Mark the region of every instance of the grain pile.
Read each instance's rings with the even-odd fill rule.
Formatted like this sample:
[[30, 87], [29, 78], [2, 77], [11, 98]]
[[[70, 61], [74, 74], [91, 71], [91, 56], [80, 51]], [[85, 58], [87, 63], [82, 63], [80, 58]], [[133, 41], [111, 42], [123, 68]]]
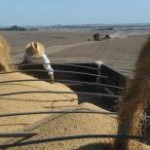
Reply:
[[[52, 137], [58, 137], [67, 136], [80, 135], [105, 134], [107, 135], [112, 134], [116, 134], [118, 129], [117, 117], [113, 115], [107, 114], [83, 114], [85, 113], [80, 114], [76, 114], [62, 113], [63, 114], [50, 115], [41, 121], [25, 129], [24, 131], [36, 132], [39, 133], [35, 136], [24, 141], [22, 142], [26, 142], [31, 140], [35, 140]], [[11, 149], [20, 150], [24, 150], [43, 149], [47, 150], [51, 149], [56, 150], [106, 150], [115, 150], [117, 149], [113, 149], [114, 141], [113, 139], [98, 138], [92, 139], [86, 139], [80, 138], [82, 139], [70, 140], [58, 141], [46, 143], [41, 143], [25, 146], [14, 148]], [[108, 111], [89, 103], [83, 103], [76, 107], [77, 111], [82, 110], [87, 111], [91, 110], [92, 111], [108, 112]], [[150, 146], [141, 143], [133, 140], [130, 140], [128, 144], [129, 148], [133, 150], [150, 150]]]
[[[78, 102], [78, 100], [77, 96], [71, 89], [66, 86], [62, 84], [58, 83], [51, 84], [43, 81], [25, 81], [28, 80], [36, 80], [36, 78], [21, 73], [15, 72], [10, 73], [7, 71], [12, 71], [10, 66], [9, 65], [10, 61], [9, 60], [9, 50], [7, 44], [7, 43], [1, 36], [0, 41], [0, 67], [1, 71], [0, 76], [0, 99], [1, 103], [0, 108], [0, 112], [1, 114], [8, 113], [21, 112], [38, 111], [49, 110], [60, 109], [68, 107], [71, 108], [77, 106]], [[48, 115], [31, 115], [30, 117], [26, 116], [13, 117], [1, 118], [0, 121], [0, 132], [6, 132], [4, 133], [13, 132], [17, 132], [21, 130], [26, 126], [30, 125], [38, 121], [47, 116]], [[51, 91], [56, 91], [71, 92], [71, 94], [59, 93], [51, 93]], [[16, 80], [23, 80], [23, 82], [19, 81]], [[41, 93], [45, 91], [48, 91], [45, 93]], [[2, 137], [0, 140], [4, 141], [3, 140]]]
[[[32, 111], [45, 110], [69, 107], [73, 107], [77, 105], [78, 103], [76, 94], [67, 94], [47, 93], [41, 93], [39, 92], [46, 91], [71, 91], [69, 88], [62, 84], [57, 83], [53, 84], [50, 84], [43, 81], [33, 81], [25, 82], [27, 81], [21, 82], [9, 82], [7, 81], [26, 80], [33, 79], [35, 78], [19, 73], [10, 73], [6, 74], [0, 74], [0, 82], [4, 82], [0, 84], [0, 92], [1, 90], [0, 97], [1, 103], [0, 108], [0, 112], [3, 113], [23, 112]], [[41, 119], [41, 115], [37, 116], [25, 117], [14, 117], [16, 118], [11, 117], [7, 119], [2, 119], [1, 117], [1, 125], [4, 124], [11, 124], [8, 126], [0, 126], [0, 131], [10, 131], [14, 130], [11, 128], [17, 128], [17, 130], [23, 126], [28, 124], [31, 124], [36, 121], [40, 119]], [[16, 125], [11, 125], [14, 121]], [[35, 93], [31, 92], [35, 90]]]
[[[111, 115], [101, 114], [88, 114], [84, 113], [80, 114], [76, 114], [62, 113], [63, 114], [50, 115], [41, 122], [37, 123], [24, 131], [36, 132], [38, 133], [37, 135], [27, 140], [34, 140], [51, 137], [71, 136], [76, 135], [97, 134], [116, 134], [117, 130], [117, 124], [116, 117]], [[107, 139], [103, 138], [103, 139], [98, 138], [94, 139], [84, 139], [79, 139], [66, 141], [62, 141], [52, 142], [40, 144], [24, 146], [25, 147], [20, 147], [17, 149], [27, 149], [25, 150], [32, 149], [44, 149], [49, 150], [47, 149], [58, 150], [69, 150], [78, 149], [82, 147], [87, 146], [87, 148], [92, 147], [92, 149], [101, 149], [101, 147], [108, 147], [113, 143], [113, 139]], [[79, 110], [88, 111], [95, 111], [108, 112], [108, 111], [89, 103], [84, 103], [79, 105], [76, 109], [79, 111]], [[95, 144], [92, 146], [90, 145]]]

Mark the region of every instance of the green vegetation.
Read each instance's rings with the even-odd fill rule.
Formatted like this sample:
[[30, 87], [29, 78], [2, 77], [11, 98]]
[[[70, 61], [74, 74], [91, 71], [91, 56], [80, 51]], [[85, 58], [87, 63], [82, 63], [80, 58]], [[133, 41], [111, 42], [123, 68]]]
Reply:
[[38, 28], [22, 27], [15, 25], [14, 25], [10, 27], [6, 27], [0, 28], [0, 30], [7, 31], [21, 31], [34, 30], [38, 30]]

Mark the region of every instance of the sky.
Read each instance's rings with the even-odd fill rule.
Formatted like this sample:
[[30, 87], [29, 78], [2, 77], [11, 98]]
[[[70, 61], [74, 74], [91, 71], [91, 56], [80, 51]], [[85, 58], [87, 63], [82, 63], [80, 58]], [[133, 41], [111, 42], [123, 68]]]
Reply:
[[90, 24], [119, 24], [142, 23], [150, 23], [150, 0], [1, 0], [0, 5], [0, 26], [5, 26], [18, 25], [23, 26], [30, 25], [32, 26], [37, 25], [55, 25], [59, 24], [64, 25]]

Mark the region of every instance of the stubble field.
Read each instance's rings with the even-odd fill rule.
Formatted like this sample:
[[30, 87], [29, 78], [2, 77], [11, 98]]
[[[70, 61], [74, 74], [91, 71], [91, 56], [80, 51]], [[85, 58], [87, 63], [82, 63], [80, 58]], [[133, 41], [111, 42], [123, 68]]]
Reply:
[[[23, 59], [24, 49], [27, 43], [33, 41], [38, 41], [44, 44], [46, 48], [46, 52], [50, 59], [52, 63], [85, 63], [89, 62], [102, 61], [109, 66], [113, 67], [116, 70], [126, 75], [131, 76], [133, 71], [136, 60], [139, 53], [140, 49], [147, 38], [147, 35], [141, 34], [133, 34], [129, 33], [121, 32], [110, 33], [111, 37], [112, 38], [99, 41], [93, 41], [93, 35], [96, 31], [88, 30], [81, 30], [57, 29], [53, 30], [25, 31], [1, 31], [2, 35], [7, 39], [9, 44], [11, 48], [11, 54], [13, 63], [18, 63]], [[100, 34], [102, 37], [110, 32], [106, 31], [101, 31]]]

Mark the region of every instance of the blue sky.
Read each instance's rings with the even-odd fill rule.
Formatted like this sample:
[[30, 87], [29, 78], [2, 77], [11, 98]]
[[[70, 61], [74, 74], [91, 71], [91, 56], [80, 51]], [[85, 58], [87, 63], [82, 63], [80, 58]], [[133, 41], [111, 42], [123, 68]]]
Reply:
[[60, 24], [64, 25], [81, 24], [111, 24], [122, 23], [120, 24], [129, 23], [150, 23], [150, 0], [1, 0], [0, 5], [0, 26], [15, 25], [51, 25]]

